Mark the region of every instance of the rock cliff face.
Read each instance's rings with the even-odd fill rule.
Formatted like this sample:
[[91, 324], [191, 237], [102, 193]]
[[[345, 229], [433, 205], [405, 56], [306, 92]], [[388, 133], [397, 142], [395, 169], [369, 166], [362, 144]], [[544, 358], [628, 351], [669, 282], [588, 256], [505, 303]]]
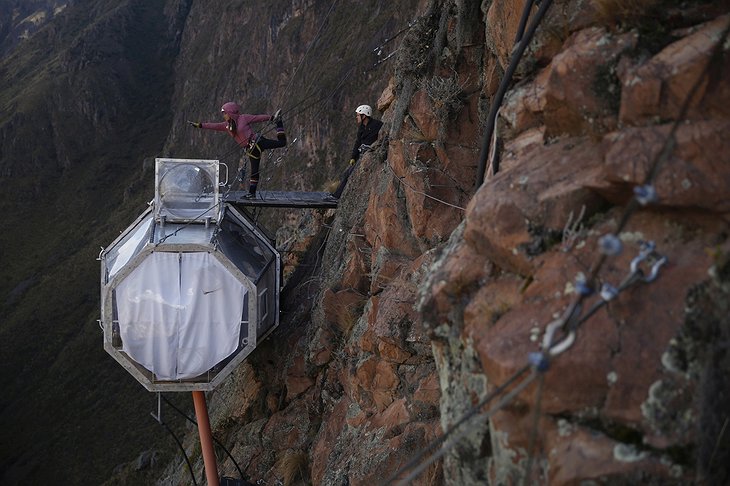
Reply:
[[[525, 56], [500, 112], [495, 137], [500, 169], [474, 191], [481, 130], [511, 52], [520, 19], [522, 2], [433, 1], [421, 6], [418, 19], [403, 37], [391, 79], [377, 104], [385, 124], [379, 145], [361, 160], [335, 214], [314, 217], [327, 230], [313, 238], [309, 263], [322, 265], [318, 272], [290, 277], [283, 328], [211, 400], [215, 432], [226, 436], [251, 479], [318, 484], [375, 484], [386, 479], [511, 377], [536, 380], [505, 404], [493, 399], [482, 408], [486, 413], [452, 435], [459, 438], [440, 459], [427, 466], [410, 484], [517, 484], [527, 475], [529, 484], [678, 484], [728, 481], [729, 436], [722, 434], [728, 419], [728, 235], [728, 88], [728, 17], [720, 7], [702, 4], [659, 10], [647, 4], [625, 14], [608, 3], [563, 2], [552, 6]], [[533, 375], [519, 373], [538, 346], [548, 323], [560, 318], [585, 287], [583, 277], [594, 291], [574, 315], [575, 341]], [[657, 245], [649, 258], [634, 263], [645, 279], [620, 287], [645, 242]], [[658, 198], [644, 207], [634, 202], [633, 189], [650, 181]], [[608, 258], [599, 252], [601, 236], [615, 233], [624, 250]], [[164, 477], [183, 478], [179, 462], [170, 466]], [[233, 463], [225, 460], [221, 468], [234, 475]]]
[[[0, 23], [6, 55], [0, 65], [0, 187], [4, 192], [0, 247], [4, 273], [0, 283], [5, 391], [2, 416], [16, 443], [3, 443], [2, 478], [10, 483], [64, 472], [59, 481], [102, 472], [74, 462], [79, 455], [72, 446], [51, 454], [28, 445], [49, 431], [51, 448], [81, 430], [85, 449], [113, 457], [117, 449], [91, 430], [116, 430], [112, 419], [99, 428], [88, 418], [128, 403], [113, 393], [131, 395], [102, 353], [96, 327], [97, 239], [108, 243], [148, 199], [149, 156], [216, 157], [235, 167], [243, 158], [226, 137], [191, 130], [184, 121], [218, 119], [220, 104], [233, 98], [257, 113], [283, 108], [291, 146], [281, 157], [265, 160], [267, 188], [322, 189], [347, 159], [355, 129], [351, 108], [369, 101], [385, 123], [378, 144], [360, 160], [336, 211], [287, 214], [292, 223], [278, 241], [287, 261], [282, 325], [208, 400], [214, 432], [235, 458], [219, 456], [220, 473], [272, 483], [373, 485], [385, 481], [483, 401], [482, 414], [447, 437], [445, 453], [408, 480], [412, 484], [585, 484], [724, 484], [730, 481], [730, 354], [730, 278], [728, 133], [730, 104], [727, 3], [693, 2], [681, 6], [611, 0], [569, 0], [552, 4], [516, 70], [496, 121], [486, 180], [475, 187], [486, 122], [511, 57], [525, 2], [468, 0], [216, 2], [78, 1], [20, 45], [11, 43], [7, 23]], [[190, 476], [182, 457], [144, 469], [146, 454], [112, 474], [107, 484], [187, 484]], [[554, 337], [567, 348], [548, 362], [536, 355], [548, 324], [560, 319], [589, 287], [572, 321], [574, 341], [560, 331]], [[657, 279], [620, 286], [645, 241], [657, 245], [648, 260], [635, 263], [646, 276], [656, 263]], [[116, 415], [119, 444], [144, 429], [128, 413]], [[202, 468], [197, 435], [192, 427], [183, 442], [198, 479]], [[635, 203], [634, 189], [649, 182], [657, 197], [646, 206]], [[613, 233], [624, 247], [619, 255], [603, 257], [599, 249]], [[82, 385], [74, 372], [99, 376], [104, 397]], [[488, 399], [514, 377], [513, 387], [534, 379], [522, 392]], [[603, 283], [621, 289], [607, 304], [597, 307]], [[25, 17], [51, 2], [26, 2]], [[55, 417], [68, 403], [80, 417]], [[31, 421], [40, 423], [32, 434], [23, 430]], [[46, 198], [31, 209], [32, 196]]]

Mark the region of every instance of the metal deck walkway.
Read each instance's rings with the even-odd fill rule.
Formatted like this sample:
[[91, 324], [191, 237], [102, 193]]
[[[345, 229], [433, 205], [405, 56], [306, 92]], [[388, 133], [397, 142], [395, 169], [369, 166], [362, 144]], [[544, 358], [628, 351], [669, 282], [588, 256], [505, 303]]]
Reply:
[[257, 192], [256, 197], [252, 199], [248, 199], [242, 198], [248, 191], [231, 191], [225, 197], [223, 201], [243, 206], [260, 207], [301, 208], [337, 208], [338, 204], [338, 200], [332, 197], [330, 193], [326, 192], [300, 192], [278, 191], [267, 191], [263, 190]]

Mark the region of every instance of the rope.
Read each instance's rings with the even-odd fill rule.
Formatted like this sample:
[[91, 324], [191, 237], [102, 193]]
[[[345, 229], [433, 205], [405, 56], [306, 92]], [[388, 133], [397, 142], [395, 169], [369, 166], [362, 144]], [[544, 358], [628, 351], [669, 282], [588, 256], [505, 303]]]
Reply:
[[390, 164], [386, 161], [386, 166], [390, 169], [394, 176], [396, 178], [406, 187], [415, 193], [422, 195], [428, 198], [447, 206], [455, 208], [465, 212], [465, 208], [459, 206], [454, 204], [449, 203], [445, 201], [430, 195], [424, 192], [419, 190], [405, 182], [404, 177], [397, 175], [395, 171]]
[[[494, 97], [488, 118], [479, 159], [478, 171], [476, 181], [476, 190], [480, 187], [484, 181], [486, 167], [486, 163], [489, 152], [490, 142], [495, 125], [497, 112], [500, 108], [515, 71], [525, 51], [532, 39], [539, 24], [543, 18], [551, 4], [553, 0], [543, 0], [525, 35], [520, 36], [521, 40], [514, 50], [511, 61], [503, 77], [497, 92]], [[525, 18], [527, 13], [532, 7], [532, 1], [528, 1], [525, 5], [523, 12], [523, 18]], [[499, 169], [498, 159], [494, 159], [493, 174], [497, 173]]]

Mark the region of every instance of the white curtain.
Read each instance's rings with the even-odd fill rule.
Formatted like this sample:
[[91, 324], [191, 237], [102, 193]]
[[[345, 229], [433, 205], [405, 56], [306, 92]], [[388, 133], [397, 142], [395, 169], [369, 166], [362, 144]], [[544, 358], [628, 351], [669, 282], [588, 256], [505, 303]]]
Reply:
[[158, 380], [171, 380], [191, 378], [206, 372], [237, 349], [240, 337], [240, 324], [246, 292], [245, 287], [209, 252], [185, 253], [154, 252], [149, 256], [120, 283], [116, 290], [118, 312], [123, 349], [131, 358], [156, 375]]

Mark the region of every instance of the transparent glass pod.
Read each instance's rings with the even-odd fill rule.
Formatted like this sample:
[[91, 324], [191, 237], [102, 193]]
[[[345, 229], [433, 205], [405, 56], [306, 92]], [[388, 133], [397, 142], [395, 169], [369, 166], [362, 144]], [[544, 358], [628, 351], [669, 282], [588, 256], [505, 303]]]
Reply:
[[219, 199], [217, 161], [184, 160], [177, 164], [174, 159], [158, 159], [156, 171], [156, 195], [153, 204], [101, 253], [101, 315], [105, 350], [150, 391], [188, 391], [213, 389], [278, 325], [280, 280], [280, 256], [269, 240], [244, 213]]

